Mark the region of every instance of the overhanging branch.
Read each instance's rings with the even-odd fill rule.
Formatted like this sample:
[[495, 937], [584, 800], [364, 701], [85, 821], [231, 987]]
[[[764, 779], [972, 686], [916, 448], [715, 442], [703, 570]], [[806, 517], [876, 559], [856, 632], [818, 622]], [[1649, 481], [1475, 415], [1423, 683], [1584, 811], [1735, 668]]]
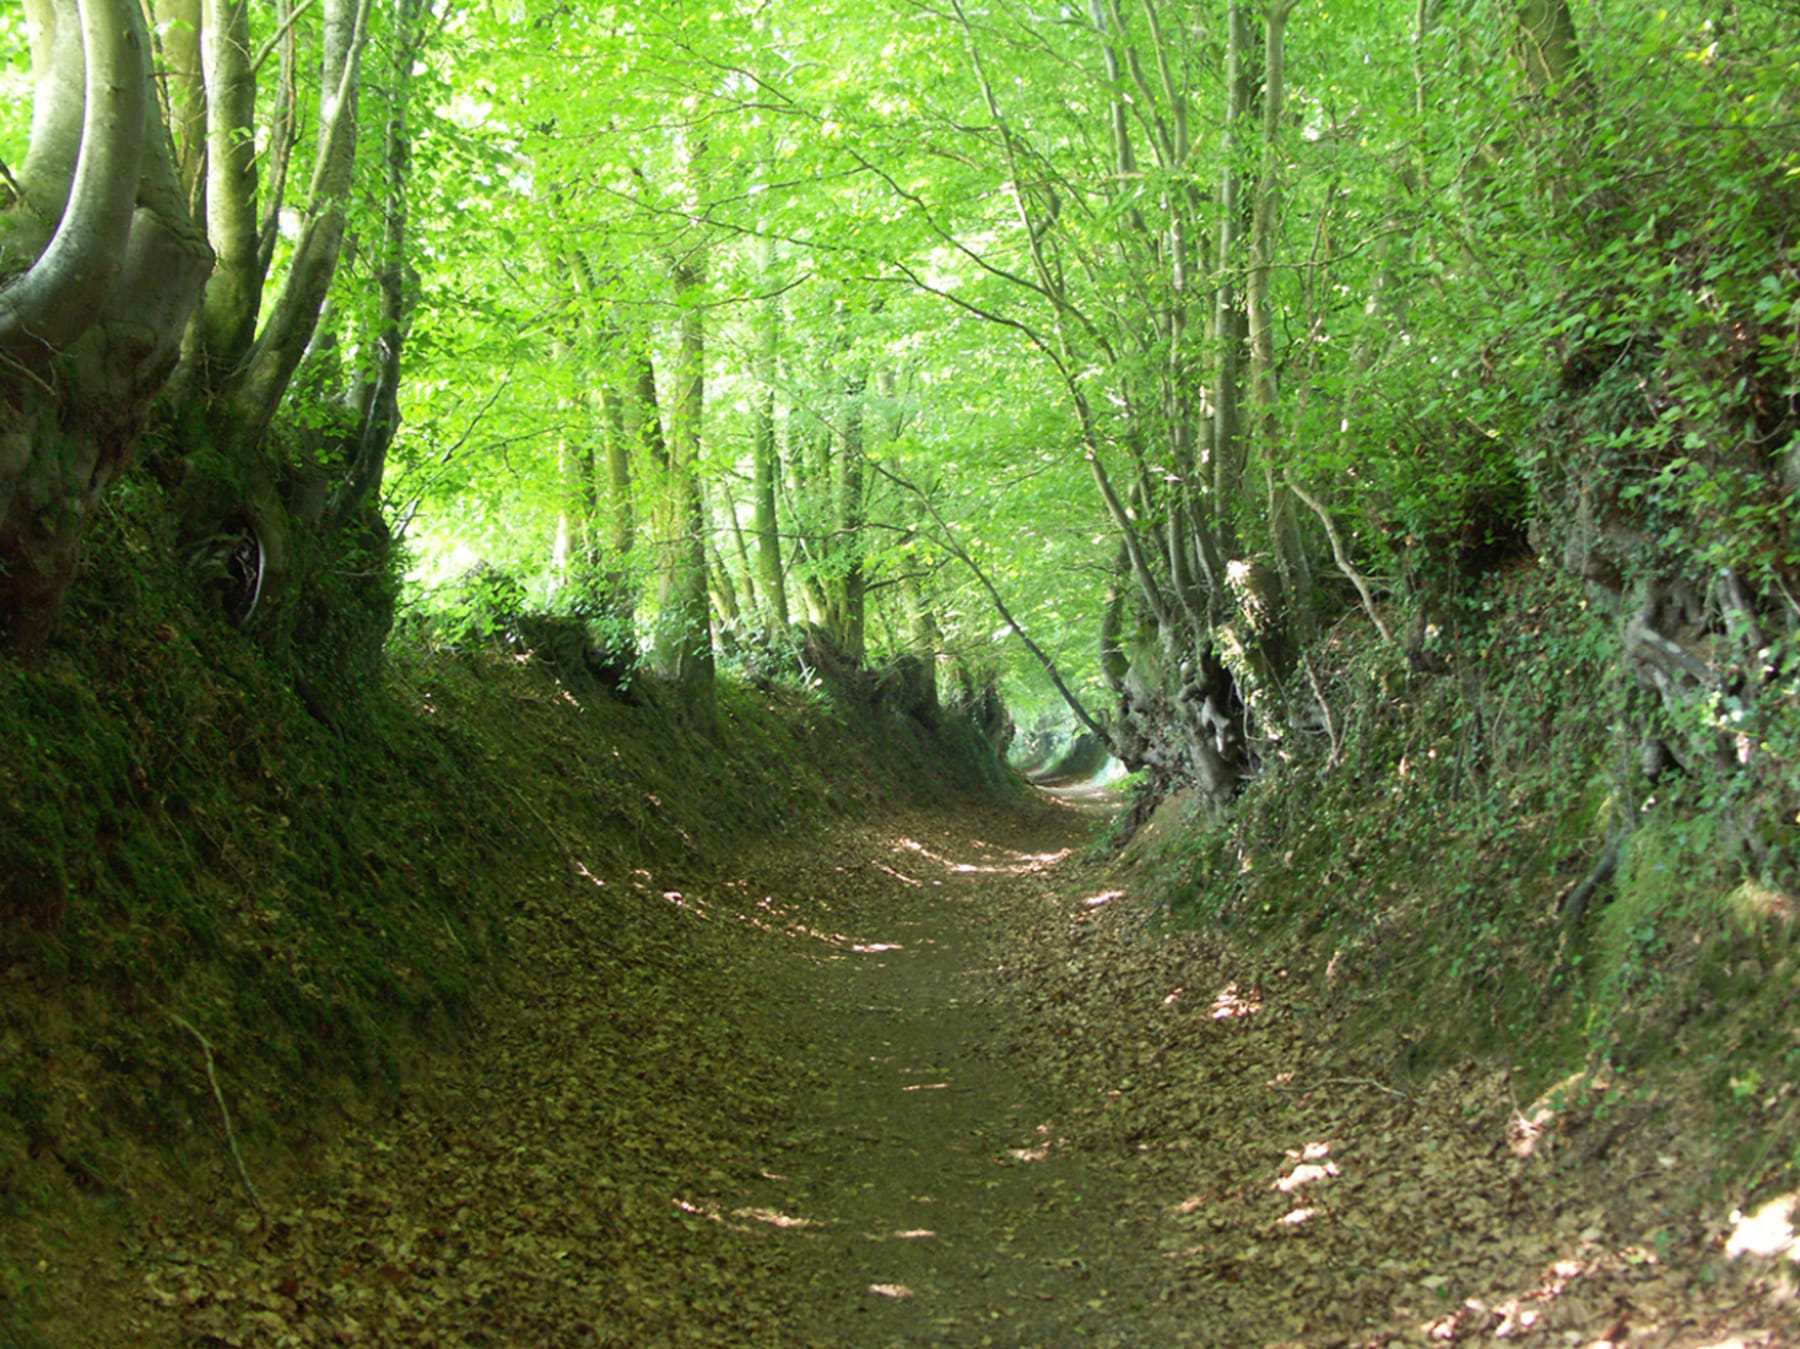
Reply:
[[1053, 660], [1029, 635], [1011, 612], [993, 582], [956, 539], [955, 534], [923, 490], [876, 460], [873, 465], [879, 473], [897, 486], [915, 496], [939, 530], [939, 541], [949, 553], [965, 565], [987, 593], [997, 612], [1013, 633], [1038, 661], [1056, 690], [1080, 721], [1110, 748], [1114, 742], [1107, 729], [1092, 715], [1063, 678]]

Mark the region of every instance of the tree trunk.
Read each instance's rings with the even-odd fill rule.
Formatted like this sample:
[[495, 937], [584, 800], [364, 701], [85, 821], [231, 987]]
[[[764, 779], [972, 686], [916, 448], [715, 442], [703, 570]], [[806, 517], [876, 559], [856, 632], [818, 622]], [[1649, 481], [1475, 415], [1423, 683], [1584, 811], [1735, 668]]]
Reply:
[[155, 396], [174, 366], [182, 333], [203, 285], [212, 254], [191, 215], [172, 161], [148, 60], [150, 41], [136, 0], [29, 0], [35, 101], [30, 146], [18, 178], [21, 195], [5, 207], [6, 269], [15, 274], [0, 289], [0, 641], [31, 654], [47, 642], [73, 579], [85, 526], [100, 496], [128, 462]]
[[1238, 165], [1244, 131], [1252, 106], [1248, 53], [1250, 38], [1245, 0], [1227, 0], [1226, 100], [1218, 207], [1215, 314], [1213, 324], [1216, 351], [1213, 390], [1212, 464], [1211, 486], [1229, 555], [1236, 551], [1230, 542], [1229, 514], [1236, 504], [1241, 477], [1240, 413], [1240, 346], [1243, 322], [1236, 271], [1241, 265], [1241, 177]]
[[1285, 92], [1285, 30], [1295, 0], [1272, 0], [1265, 13], [1262, 150], [1262, 165], [1253, 210], [1246, 294], [1250, 365], [1249, 380], [1253, 409], [1254, 451], [1261, 461], [1267, 497], [1269, 530], [1285, 596], [1286, 615], [1275, 620], [1303, 622], [1310, 611], [1312, 577], [1292, 499], [1282, 475], [1283, 461], [1275, 353], [1272, 278], [1277, 246], [1277, 222], [1280, 194], [1280, 134]]
[[414, 66], [422, 43], [421, 21], [426, 0], [396, 0], [392, 56], [386, 75], [388, 101], [383, 136], [382, 232], [376, 274], [379, 299], [371, 342], [350, 394], [359, 432], [333, 505], [333, 522], [340, 526], [368, 502], [378, 500], [389, 450], [400, 425], [399, 393], [403, 350], [417, 300], [409, 281], [407, 259], [408, 186], [411, 146], [408, 118]]
[[[599, 507], [595, 480], [596, 458], [587, 427], [579, 426], [573, 430], [565, 429], [556, 440], [559, 498], [552, 561], [552, 584], [558, 589], [591, 582], [591, 563], [597, 551], [593, 534]], [[567, 409], [573, 414], [579, 403]]]
[[[763, 303], [759, 316], [755, 362], [759, 388], [753, 412], [753, 530], [756, 542], [756, 569], [765, 606], [766, 636], [772, 640], [784, 632], [790, 623], [789, 608], [777, 516], [777, 487], [781, 475], [775, 413], [778, 346], [781, 316], [780, 301], [773, 293]], [[770, 284], [773, 246], [761, 240], [755, 249], [759, 275], [765, 287]]]
[[201, 0], [155, 0], [155, 35], [158, 40], [171, 133], [178, 152], [175, 168], [191, 213], [196, 219], [204, 215], [206, 156], [205, 127], [207, 104], [200, 46], [201, 24]]
[[208, 235], [217, 257], [213, 272], [208, 281], [199, 317], [202, 351], [221, 377], [226, 377], [241, 364], [253, 341], [262, 297], [263, 273], [259, 264], [255, 128], [256, 100], [247, 0], [202, 0], [201, 62], [207, 97], [205, 122], [206, 214]]
[[1551, 94], [1562, 88], [1580, 71], [1580, 47], [1572, 15], [1566, 0], [1517, 0], [1518, 57], [1532, 92], [1539, 95]]
[[865, 444], [865, 396], [867, 384], [866, 365], [858, 358], [845, 379], [840, 403], [841, 437], [834, 460], [831, 561], [828, 590], [828, 628], [836, 651], [852, 663], [860, 666], [866, 655], [866, 578], [863, 559]]
[[703, 547], [707, 557], [708, 583], [714, 613], [718, 615], [717, 634], [721, 647], [728, 652], [735, 649], [737, 636], [742, 620], [742, 613], [733, 579], [714, 541], [710, 539], [703, 539]]
[[[376, 325], [355, 348], [370, 355], [369, 364], [346, 374], [335, 367], [345, 347], [328, 314], [327, 296], [345, 249], [357, 144], [359, 90], [375, 0], [320, 0], [321, 34], [317, 59], [316, 143], [306, 192], [289, 214], [299, 221], [277, 290], [269, 285], [290, 149], [298, 132], [298, 58], [291, 26], [279, 34], [282, 85], [271, 102], [275, 121], [260, 127], [248, 0], [200, 0], [202, 85], [206, 101], [205, 200], [209, 233], [222, 261], [183, 345], [169, 410], [184, 432], [171, 440], [185, 468], [178, 507], [185, 544], [253, 538], [261, 564], [255, 596], [259, 641], [276, 651], [304, 632], [308, 648], [338, 647], [337, 674], [346, 650], [377, 651], [388, 611], [386, 587], [351, 584], [341, 560], [354, 548], [362, 576], [382, 575], [386, 527], [365, 508], [378, 494], [388, 446], [397, 427], [399, 363], [409, 303], [404, 270], [405, 85], [416, 53], [418, 0], [382, 0], [394, 10], [386, 174], [389, 214], [373, 252], [380, 291]], [[348, 436], [333, 436], [323, 463], [277, 454], [268, 437], [304, 360], [323, 397], [338, 398], [355, 426]], [[273, 164], [268, 197], [259, 201], [258, 153]], [[250, 610], [227, 603], [228, 614], [245, 622]], [[317, 432], [302, 436], [315, 453], [324, 446]], [[195, 161], [193, 147], [183, 146], [184, 163]]]
[[675, 392], [667, 456], [668, 512], [659, 600], [657, 655], [659, 672], [687, 695], [710, 699], [714, 675], [706, 542], [706, 513], [698, 475], [704, 405], [705, 316], [703, 262], [692, 260], [677, 265], [672, 276], [681, 312], [681, 340], [674, 377]]
[[722, 478], [717, 485], [723, 521], [731, 537], [737, 563], [738, 593], [741, 599], [737, 607], [740, 614], [755, 615], [760, 607], [755, 567], [752, 561], [736, 503], [727, 480]]
[[[316, 164], [283, 286], [244, 362], [234, 365], [223, 393], [230, 435], [250, 451], [258, 450], [316, 329], [342, 250], [357, 144], [357, 110], [363, 52], [373, 0], [324, 0], [325, 40], [320, 69], [320, 119]], [[253, 137], [254, 125], [238, 127], [239, 135]]]
[[[829, 518], [829, 487], [832, 471], [832, 436], [825, 416], [808, 411], [803, 417], [799, 409], [790, 409], [787, 464], [792, 537], [799, 554], [797, 573], [798, 596], [809, 620], [816, 624], [828, 623], [829, 601], [824, 575], [828, 565], [829, 539], [821, 524]], [[818, 381], [824, 387], [829, 371], [821, 368]]]
[[603, 528], [602, 564], [605, 578], [599, 616], [605, 627], [610, 648], [636, 657], [636, 601], [632, 568], [636, 539], [631, 442], [625, 416], [626, 401], [609, 385], [602, 385], [598, 394], [605, 461], [601, 513]]

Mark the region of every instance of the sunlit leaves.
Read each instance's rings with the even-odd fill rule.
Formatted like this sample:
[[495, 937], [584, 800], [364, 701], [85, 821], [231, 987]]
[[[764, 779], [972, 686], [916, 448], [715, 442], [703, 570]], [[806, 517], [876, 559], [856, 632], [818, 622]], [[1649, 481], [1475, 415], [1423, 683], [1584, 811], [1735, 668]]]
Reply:
[[[1046, 356], [1059, 324], [1076, 337], [1069, 375], [1095, 407], [1100, 450], [1174, 474], [1165, 402], [1203, 407], [1220, 353], [1210, 287], [1241, 280], [1244, 256], [1211, 257], [1223, 170], [1258, 173], [1262, 148], [1245, 138], [1225, 162], [1221, 18], [1214, 6], [1179, 15], [1159, 7], [1160, 52], [1141, 8], [1123, 6], [1118, 20], [1140, 63], [1111, 78], [1087, 10], [1054, 15], [1008, 1], [982, 8], [965, 34], [951, 13], [907, 5], [777, 7], [568, 3], [448, 16], [439, 97], [419, 147], [423, 289], [433, 299], [414, 339], [428, 357], [405, 454], [437, 486], [419, 518], [506, 520], [516, 566], [542, 570], [560, 490], [532, 476], [570, 395], [618, 380], [617, 352], [579, 335], [618, 327], [641, 334], [666, 368], [681, 311], [698, 306], [708, 320], [708, 412], [701, 461], [714, 480], [719, 542], [730, 535], [724, 497], [744, 506], [752, 431], [772, 376], [757, 366], [759, 307], [778, 310], [773, 393], [789, 464], [845, 431], [844, 373], [866, 366], [871, 459], [926, 489], [966, 544], [1078, 664], [1110, 553], [1109, 527], [1085, 478], [1068, 393]], [[1542, 344], [1508, 340], [1534, 332], [1562, 342], [1561, 315], [1579, 311], [1592, 342], [1691, 329], [1612, 305], [1570, 307], [1558, 237], [1546, 222], [1542, 184], [1568, 149], [1514, 62], [1510, 10], [1368, 1], [1296, 7], [1288, 33], [1287, 99], [1272, 152], [1282, 187], [1271, 276], [1280, 445], [1287, 471], [1330, 496], [1354, 547], [1385, 570], [1407, 540], [1454, 532], [1472, 492], [1515, 491], [1518, 453], [1541, 404]], [[1793, 100], [1782, 59], [1727, 66], [1705, 28], [1676, 18], [1596, 29], [1595, 68], [1643, 59], [1670, 90], [1704, 76], [1686, 156], [1696, 165], [1781, 125]], [[875, 472], [864, 486], [872, 527], [860, 553], [878, 580], [925, 568], [942, 608], [984, 633], [990, 620], [898, 488]], [[1707, 242], [1693, 286], [1718, 288], [1756, 244], [1755, 191], [1732, 194], [1688, 242], [1658, 236], [1667, 267]], [[483, 415], [486, 437], [509, 448], [499, 469], [457, 450], [457, 389], [504, 391]], [[1598, 120], [1581, 152], [1641, 174], [1660, 172], [1672, 147], [1651, 148], [1634, 171], [1632, 120]], [[1794, 306], [1790, 273], [1761, 262], [1743, 301], [1775, 332]], [[797, 538], [822, 538], [831, 503], [791, 473], [780, 511]], [[1259, 549], [1265, 507], [1258, 492], [1219, 506]], [[704, 250], [706, 284], [677, 296], [670, 269]], [[1109, 116], [1120, 97], [1136, 168], [1120, 170]], [[594, 292], [578, 296], [566, 264], [572, 250], [591, 268]], [[970, 44], [991, 78], [1002, 128], [980, 95]], [[1035, 242], [1062, 292], [1059, 312], [1036, 277]], [[1691, 295], [1685, 274], [1645, 294]], [[1746, 137], [1719, 145], [1716, 126], [1743, 127]]]

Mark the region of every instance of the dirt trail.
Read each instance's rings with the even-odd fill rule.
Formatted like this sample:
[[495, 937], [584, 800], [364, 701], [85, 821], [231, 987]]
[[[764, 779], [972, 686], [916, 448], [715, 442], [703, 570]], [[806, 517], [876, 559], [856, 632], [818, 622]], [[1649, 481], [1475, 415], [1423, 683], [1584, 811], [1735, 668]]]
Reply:
[[847, 1349], [1102, 1346], [1378, 1346], [1526, 1341], [1548, 1345], [1744, 1346], [1800, 1343], [1789, 1261], [1727, 1260], [1725, 1223], [1695, 1192], [1707, 1142], [1653, 1095], [1589, 1082], [1582, 1099], [1519, 1107], [1504, 1073], [1470, 1066], [1421, 1084], [1397, 1082], [1342, 1034], [1342, 1010], [1277, 968], [1253, 969], [1218, 939], [1156, 933], [1145, 909], [1079, 860], [1093, 807], [1041, 797], [1018, 809], [930, 813], [768, 849], [721, 876], [598, 875], [571, 843], [566, 873], [513, 925], [508, 980], [462, 1059], [441, 1061], [384, 1114], [359, 1120], [283, 1169], [253, 1153], [269, 1212], [250, 1210], [222, 1150], [192, 1176], [193, 1205], [145, 1213], [125, 1264], [83, 1271], [83, 1287], [127, 1289], [124, 1311], [76, 1298], [37, 1343], [51, 1345], [429, 1346], [540, 1349], [698, 1345]]
[[794, 1261], [816, 1293], [797, 1313], [798, 1329], [818, 1343], [867, 1345], [1142, 1344], [1148, 1280], [1156, 1265], [1144, 1219], [1132, 1217], [1115, 1169], [1062, 1151], [1046, 1083], [1011, 1053], [1004, 1008], [991, 999], [1020, 912], [1053, 908], [1076, 821], [1045, 811], [1025, 838], [894, 840], [892, 863], [864, 862], [889, 882], [855, 895], [840, 917], [849, 940], [799, 984], [790, 1017], [792, 1052], [821, 1075], [810, 1090], [796, 1093], [797, 1139], [750, 1206], [804, 1238]]
[[56, 1344], [572, 1346], [681, 1344], [810, 1346], [1142, 1344], [1147, 1227], [1129, 1212], [1114, 1168], [1063, 1151], [1048, 1083], [1018, 1057], [998, 974], [1031, 924], [1054, 911], [1068, 865], [1103, 806], [1042, 800], [1027, 808], [926, 816], [770, 848], [724, 877], [596, 876], [573, 849], [574, 882], [516, 920], [508, 953], [509, 993], [494, 1000], [465, 1060], [440, 1062], [386, 1116], [353, 1122], [327, 1145], [296, 1159], [253, 1158], [270, 1211], [253, 1211], [223, 1156], [196, 1175], [196, 1204], [146, 1215], [125, 1270], [92, 1269], [88, 1282], [133, 1289], [122, 1315], [71, 1305], [48, 1334]]

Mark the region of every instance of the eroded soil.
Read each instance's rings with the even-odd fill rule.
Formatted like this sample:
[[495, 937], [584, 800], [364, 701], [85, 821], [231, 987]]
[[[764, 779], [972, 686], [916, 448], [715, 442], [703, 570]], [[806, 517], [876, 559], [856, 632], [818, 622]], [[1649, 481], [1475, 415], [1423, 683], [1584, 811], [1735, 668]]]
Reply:
[[570, 842], [567, 880], [516, 921], [510, 978], [465, 1057], [426, 1072], [392, 1112], [354, 1122], [288, 1166], [251, 1153], [266, 1212], [252, 1207], [224, 1150], [187, 1180], [192, 1205], [144, 1204], [126, 1251], [80, 1267], [79, 1243], [45, 1244], [45, 1276], [74, 1291], [36, 1342], [59, 1345], [647, 1346], [1373, 1346], [1444, 1343], [1698, 1346], [1800, 1343], [1787, 1256], [1727, 1253], [1747, 1240], [1703, 1185], [1706, 1146], [1675, 1105], [1629, 1083], [1582, 1082], [1538, 1103], [1515, 1101], [1504, 1072], [1472, 1065], [1421, 1084], [1384, 1076], [1384, 1054], [1348, 1043], [1327, 990], [1246, 964], [1217, 939], [1161, 934], [1130, 890], [1080, 860], [1096, 806], [1042, 796], [1016, 811], [923, 815], [769, 851], [716, 878], [598, 874]]

